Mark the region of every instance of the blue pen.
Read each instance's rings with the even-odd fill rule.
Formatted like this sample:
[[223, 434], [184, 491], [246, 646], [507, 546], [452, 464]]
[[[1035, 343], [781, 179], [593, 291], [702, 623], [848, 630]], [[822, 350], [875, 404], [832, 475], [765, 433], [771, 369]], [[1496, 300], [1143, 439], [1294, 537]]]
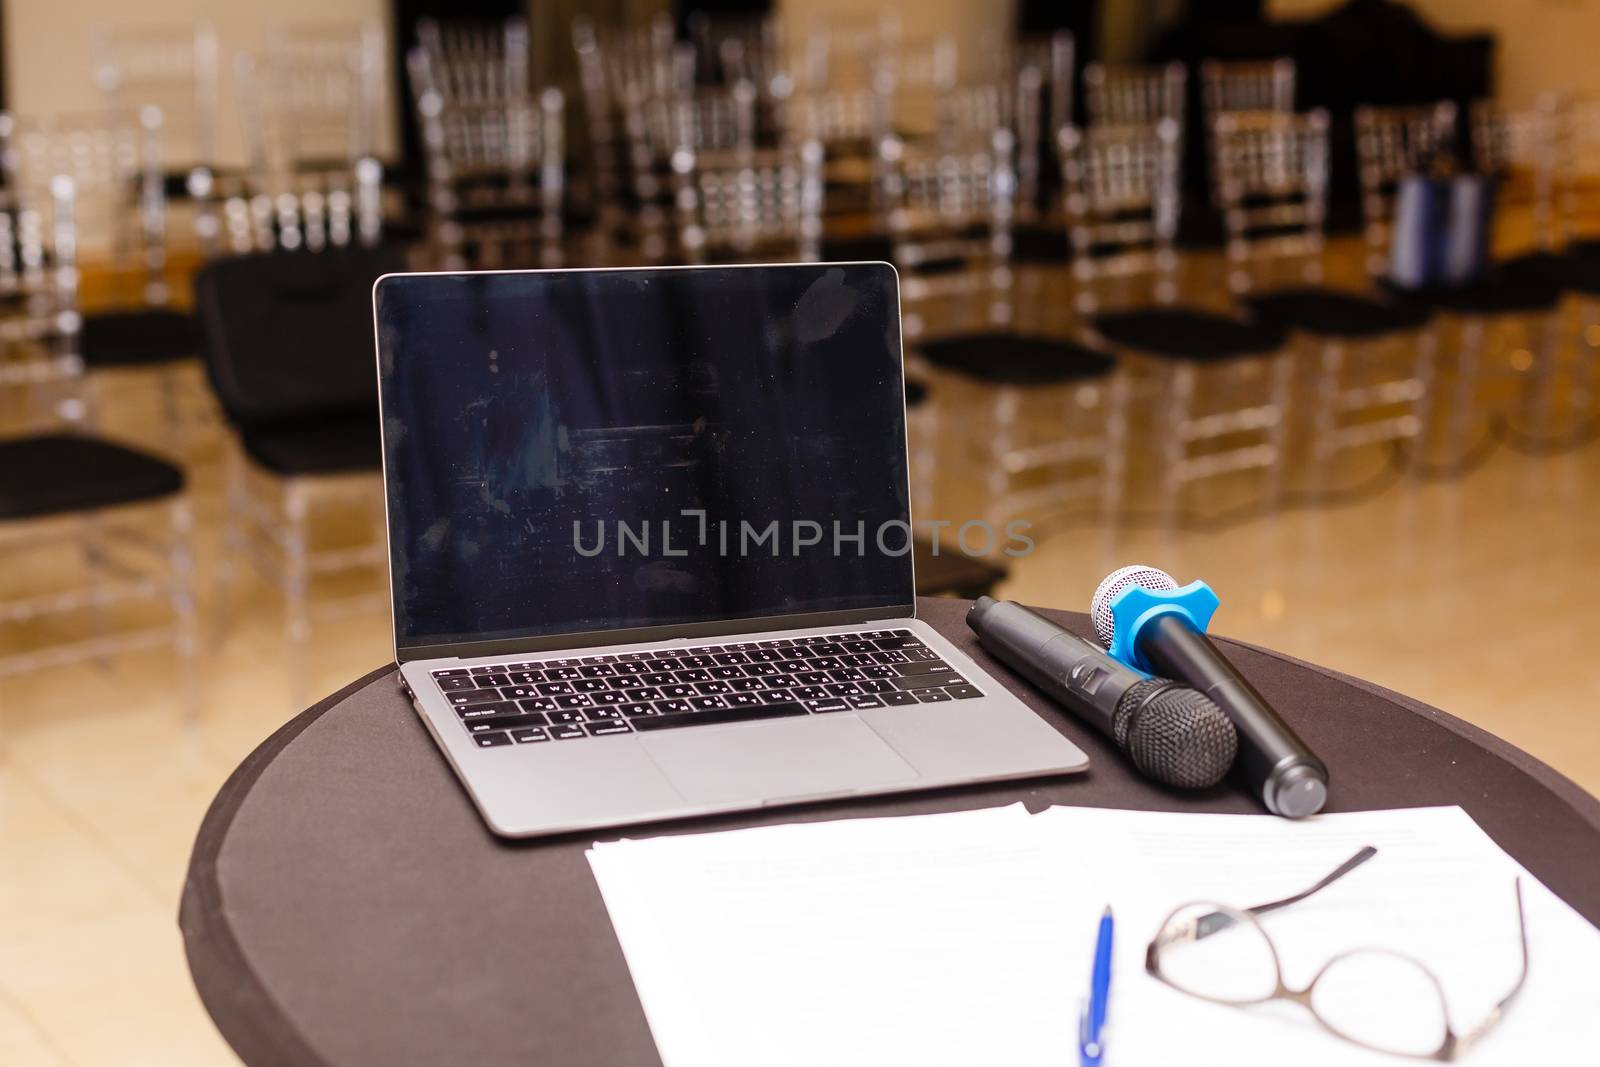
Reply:
[[1090, 994], [1080, 1019], [1079, 1039], [1081, 1067], [1099, 1067], [1105, 1050], [1105, 1029], [1111, 980], [1114, 922], [1112, 910], [1108, 905], [1100, 918], [1091, 982]]

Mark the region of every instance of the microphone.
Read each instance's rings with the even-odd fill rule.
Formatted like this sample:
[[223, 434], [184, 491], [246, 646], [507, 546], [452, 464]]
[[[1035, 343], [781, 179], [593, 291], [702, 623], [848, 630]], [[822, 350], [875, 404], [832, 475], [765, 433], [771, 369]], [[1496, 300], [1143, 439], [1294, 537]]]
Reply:
[[1090, 609], [1096, 631], [1114, 658], [1132, 667], [1156, 671], [1194, 686], [1224, 710], [1238, 732], [1240, 775], [1261, 798], [1269, 811], [1290, 818], [1307, 817], [1322, 809], [1327, 797], [1328, 769], [1260, 695], [1221, 654], [1203, 632], [1219, 601], [1209, 587], [1199, 580], [1180, 590], [1172, 576], [1151, 567], [1138, 565], [1121, 568], [1105, 578], [1095, 592]]
[[998, 602], [987, 596], [978, 598], [966, 618], [985, 649], [1112, 739], [1146, 777], [1179, 788], [1204, 788], [1218, 783], [1232, 766], [1237, 749], [1236, 731], [1222, 711], [1202, 693], [1168, 680], [1149, 677], [1118, 662], [1094, 645], [1015, 602]]

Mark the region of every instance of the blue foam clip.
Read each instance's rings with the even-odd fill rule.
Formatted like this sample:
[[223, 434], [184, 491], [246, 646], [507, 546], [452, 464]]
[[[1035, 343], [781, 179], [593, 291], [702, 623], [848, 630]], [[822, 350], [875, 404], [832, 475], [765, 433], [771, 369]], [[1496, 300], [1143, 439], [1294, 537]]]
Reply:
[[1183, 615], [1200, 632], [1205, 632], [1220, 601], [1216, 594], [1204, 581], [1197, 580], [1179, 589], [1155, 591], [1134, 584], [1125, 588], [1111, 601], [1110, 608], [1114, 625], [1113, 639], [1108, 650], [1111, 655], [1126, 665], [1147, 672], [1154, 668], [1137, 649], [1139, 632], [1154, 619], [1163, 615]]

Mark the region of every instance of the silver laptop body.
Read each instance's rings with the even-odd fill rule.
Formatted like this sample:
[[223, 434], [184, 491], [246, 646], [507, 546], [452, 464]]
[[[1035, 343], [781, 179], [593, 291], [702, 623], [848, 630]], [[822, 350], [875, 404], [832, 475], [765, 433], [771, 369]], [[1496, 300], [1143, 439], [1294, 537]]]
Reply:
[[494, 833], [527, 837], [782, 805], [1084, 770], [1087, 756], [915, 615], [897, 278], [887, 263], [387, 275], [374, 288], [396, 658], [416, 711]]

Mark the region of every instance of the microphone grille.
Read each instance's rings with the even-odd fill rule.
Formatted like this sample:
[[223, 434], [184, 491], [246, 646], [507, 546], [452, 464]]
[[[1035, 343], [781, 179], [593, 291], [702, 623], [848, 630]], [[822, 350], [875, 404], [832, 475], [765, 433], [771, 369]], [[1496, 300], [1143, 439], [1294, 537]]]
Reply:
[[1178, 589], [1178, 583], [1168, 574], [1160, 570], [1144, 565], [1135, 564], [1119, 568], [1107, 576], [1096, 589], [1091, 600], [1091, 615], [1094, 628], [1098, 638], [1105, 647], [1109, 648], [1115, 634], [1115, 626], [1110, 605], [1125, 588], [1136, 585], [1155, 591]]
[[1203, 788], [1216, 784], [1229, 772], [1237, 755], [1237, 733], [1232, 723], [1214, 702], [1197, 690], [1160, 679], [1147, 679], [1132, 686], [1118, 703], [1112, 726], [1119, 746], [1128, 753], [1137, 768], [1152, 779], [1180, 788]]

